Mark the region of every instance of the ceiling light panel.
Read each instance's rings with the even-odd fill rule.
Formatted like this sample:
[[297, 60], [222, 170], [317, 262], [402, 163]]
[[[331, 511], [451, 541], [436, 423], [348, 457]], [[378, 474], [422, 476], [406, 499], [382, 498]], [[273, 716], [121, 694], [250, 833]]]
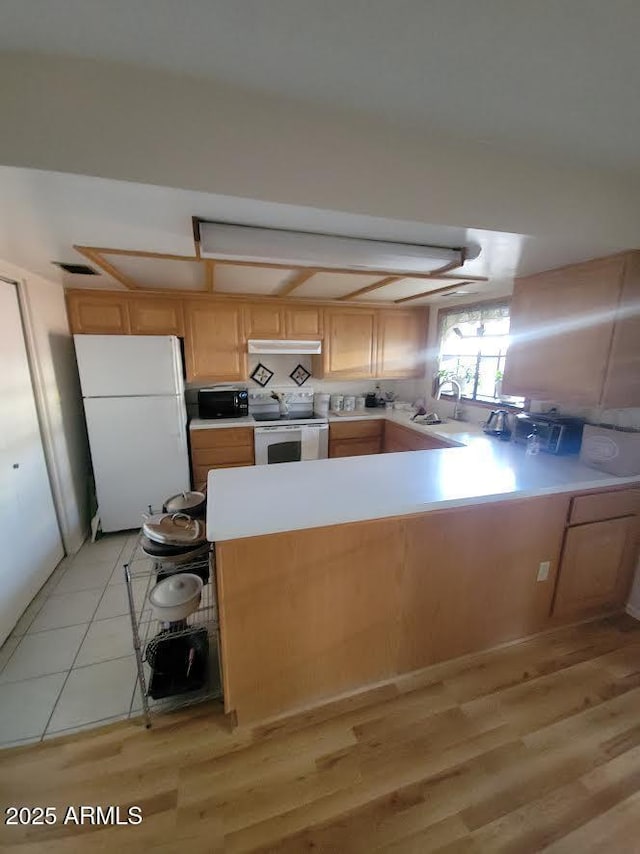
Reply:
[[197, 261], [171, 259], [140, 256], [112, 255], [105, 253], [103, 257], [117, 270], [139, 287], [151, 289], [169, 289], [193, 291], [205, 291], [205, 276], [204, 265]]
[[264, 268], [240, 265], [216, 264], [214, 276], [214, 291], [225, 293], [243, 293], [267, 295], [277, 294], [280, 289], [292, 274], [291, 270], [282, 269]]
[[321, 272], [314, 275], [292, 293], [292, 296], [322, 299], [333, 299], [374, 283], [382, 278], [378, 275], [367, 275], [344, 273]]
[[354, 298], [358, 301], [391, 301], [407, 297], [448, 286], [456, 286], [456, 280], [446, 279], [428, 279], [404, 278], [383, 287]]
[[452, 262], [461, 260], [460, 250], [331, 235], [243, 226], [223, 223], [200, 222], [200, 252], [202, 257], [223, 258], [233, 260], [249, 260], [257, 262], [293, 264], [298, 266], [325, 267], [340, 269], [410, 272], [430, 272]]

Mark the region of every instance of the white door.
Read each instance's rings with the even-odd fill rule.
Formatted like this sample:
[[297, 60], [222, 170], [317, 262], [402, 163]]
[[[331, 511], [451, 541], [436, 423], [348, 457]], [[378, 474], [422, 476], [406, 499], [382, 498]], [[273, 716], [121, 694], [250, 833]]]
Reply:
[[75, 335], [74, 339], [83, 397], [147, 396], [183, 394], [184, 388], [181, 354], [179, 340], [174, 336], [153, 336]]
[[159, 512], [164, 501], [171, 496], [190, 488], [185, 406], [183, 396], [157, 397], [85, 398], [84, 405], [101, 522], [103, 531], [125, 530], [140, 527], [142, 513], [148, 513], [150, 504], [155, 512]]
[[0, 279], [0, 429], [0, 644], [4, 641], [26, 607], [64, 555], [44, 454], [28, 362], [16, 285]]

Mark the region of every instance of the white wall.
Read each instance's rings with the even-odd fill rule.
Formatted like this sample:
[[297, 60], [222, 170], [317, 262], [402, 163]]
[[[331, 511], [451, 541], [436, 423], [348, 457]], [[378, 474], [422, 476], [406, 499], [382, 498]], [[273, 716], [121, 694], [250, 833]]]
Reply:
[[640, 187], [621, 175], [577, 167], [572, 162], [535, 160], [518, 152], [507, 154], [478, 143], [462, 143], [346, 110], [310, 106], [197, 78], [114, 63], [17, 53], [0, 54], [0, 114], [3, 120], [0, 138], [0, 163], [213, 192], [220, 194], [422, 222], [599, 241], [600, 245], [637, 247], [640, 230]]
[[87, 533], [89, 521], [89, 490], [90, 460], [73, 341], [69, 330], [62, 287], [0, 260], [0, 274], [19, 283], [19, 289], [25, 317], [27, 346], [34, 380], [34, 390], [53, 495], [64, 545], [67, 553], [72, 554], [78, 550]]

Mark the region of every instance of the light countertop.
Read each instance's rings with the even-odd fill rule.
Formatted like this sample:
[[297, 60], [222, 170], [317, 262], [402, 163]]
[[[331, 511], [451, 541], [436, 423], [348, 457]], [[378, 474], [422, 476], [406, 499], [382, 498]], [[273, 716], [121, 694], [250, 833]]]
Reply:
[[195, 430], [220, 428], [227, 427], [253, 427], [257, 424], [251, 415], [242, 417], [215, 419], [206, 419], [192, 418], [189, 422], [189, 429]]
[[[242, 467], [210, 471], [208, 478], [207, 534], [210, 541], [220, 541], [429, 511], [496, 501], [634, 484], [640, 481], [638, 476], [623, 478], [608, 475], [582, 465], [577, 456], [557, 457], [545, 454], [527, 456], [522, 446], [484, 435], [478, 426], [459, 422], [449, 422], [434, 427], [418, 426], [418, 432], [455, 442], [457, 446], [443, 449], [338, 458], [268, 466]], [[409, 426], [409, 414], [381, 411], [379, 416]]]

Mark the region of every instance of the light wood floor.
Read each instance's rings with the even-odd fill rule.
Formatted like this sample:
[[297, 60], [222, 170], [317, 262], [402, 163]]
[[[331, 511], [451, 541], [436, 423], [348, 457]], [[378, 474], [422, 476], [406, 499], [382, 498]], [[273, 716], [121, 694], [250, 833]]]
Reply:
[[562, 630], [516, 645], [432, 668], [361, 695], [265, 727], [231, 731], [218, 708], [205, 707], [162, 721], [150, 732], [128, 722], [0, 754], [0, 788], [3, 804], [54, 805], [61, 813], [67, 804], [141, 805], [145, 819], [139, 827], [1, 827], [2, 850], [24, 852], [218, 852], [263, 851], [292, 852], [530, 852], [640, 852], [640, 623], [621, 617]]

